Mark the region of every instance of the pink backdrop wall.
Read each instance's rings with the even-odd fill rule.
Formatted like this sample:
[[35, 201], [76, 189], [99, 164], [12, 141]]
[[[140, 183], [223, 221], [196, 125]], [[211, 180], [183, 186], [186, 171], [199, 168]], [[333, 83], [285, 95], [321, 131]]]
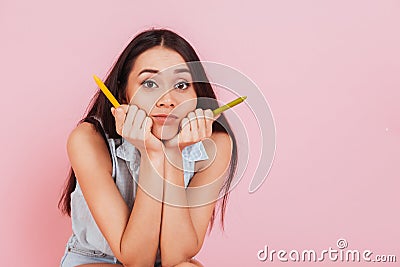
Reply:
[[[277, 146], [274, 164], [266, 181], [256, 193], [250, 195], [247, 191], [251, 177], [245, 176], [231, 194], [224, 235], [215, 230], [208, 238], [198, 258], [206, 266], [247, 266], [280, 265], [279, 261], [259, 262], [256, 252], [268, 245], [270, 249], [300, 250], [307, 249], [321, 250], [336, 246], [338, 238], [346, 238], [350, 249], [370, 249], [376, 254], [391, 254], [400, 257], [399, 177], [400, 133], [400, 33], [400, 1], [248, 1], [237, 4], [232, 1], [167, 1], [158, 3], [146, 1], [21, 1], [1, 0], [0, 5], [0, 63], [2, 102], [0, 214], [0, 249], [2, 266], [57, 266], [71, 231], [70, 218], [61, 216], [56, 206], [68, 169], [68, 162], [65, 148], [67, 136], [84, 112], [95, 89], [92, 73], [103, 77], [116, 57], [134, 34], [151, 26], [171, 28], [186, 37], [194, 46], [202, 59], [223, 63], [238, 69], [250, 77], [261, 89], [269, 102], [276, 122]], [[343, 262], [328, 262], [324, 264], [351, 265]], [[290, 263], [303, 266], [311, 263]]]

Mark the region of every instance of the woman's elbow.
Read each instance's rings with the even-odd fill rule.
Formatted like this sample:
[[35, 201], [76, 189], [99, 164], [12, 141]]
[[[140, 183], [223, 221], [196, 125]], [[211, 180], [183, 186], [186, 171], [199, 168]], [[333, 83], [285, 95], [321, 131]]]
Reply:
[[122, 263], [124, 267], [154, 267], [154, 264], [156, 260], [156, 251], [153, 253], [149, 253], [149, 251], [144, 251], [139, 249], [137, 250], [133, 250], [122, 252], [117, 259]]
[[127, 259], [125, 258], [118, 259], [122, 264], [125, 267], [154, 267], [155, 259], [147, 257], [143, 254], [141, 255], [132, 255], [128, 258]]
[[156, 259], [158, 244], [159, 246], [159, 241], [158, 236], [147, 236], [146, 241], [137, 243], [138, 242], [124, 242], [123, 239], [120, 249], [119, 257], [116, 256], [119, 261], [125, 266], [133, 267], [140, 266], [138, 267], [145, 266], [149, 266], [153, 267]]
[[182, 261], [177, 264], [170, 264], [162, 262], [162, 267], [204, 267], [200, 262], [194, 259], [187, 259], [189, 260]]
[[175, 253], [171, 252], [162, 253], [161, 256], [162, 267], [173, 267], [178, 265], [181, 263], [190, 261], [190, 259], [194, 257], [198, 252], [197, 250], [190, 250], [179, 253]]

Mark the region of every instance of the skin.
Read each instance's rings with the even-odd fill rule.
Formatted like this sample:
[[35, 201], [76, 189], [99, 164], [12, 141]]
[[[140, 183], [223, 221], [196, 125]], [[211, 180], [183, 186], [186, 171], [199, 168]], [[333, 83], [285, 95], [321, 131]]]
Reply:
[[[168, 49], [157, 47], [148, 50], [141, 54], [137, 59], [128, 78], [128, 82], [126, 90], [127, 97], [132, 105], [137, 106], [153, 119], [154, 123], [152, 128], [152, 132], [158, 139], [169, 140], [177, 135], [180, 122], [187, 116], [189, 112], [195, 110], [197, 102], [197, 97], [193, 85], [186, 85], [185, 82], [190, 82], [192, 78], [189, 72], [181, 72], [175, 75], [173, 70], [189, 70], [183, 59], [178, 53]], [[170, 114], [178, 117], [172, 123], [164, 125], [155, 121], [153, 115], [158, 114]], [[157, 74], [150, 72], [143, 72], [144, 70], [159, 71]], [[211, 120], [213, 114], [207, 114]]]
[[[120, 194], [112, 178], [112, 163], [104, 140], [90, 123], [82, 123], [73, 130], [68, 139], [67, 148], [69, 158], [89, 208], [98, 226], [108, 242], [115, 256], [126, 266], [154, 266], [157, 248], [160, 247], [163, 266], [203, 266], [199, 261], [192, 259], [201, 249], [218, 193], [223, 181], [222, 177], [226, 174], [231, 155], [231, 140], [226, 133], [212, 133], [212, 125], [213, 119], [211, 110], [194, 110], [196, 105], [196, 94], [192, 86], [175, 87], [171, 90], [164, 90], [147, 82], [148, 88], [143, 89], [142, 81], [151, 77], [155, 73], [145, 73], [138, 75], [143, 69], [162, 70], [171, 66], [185, 63], [182, 57], [174, 51], [161, 47], [155, 47], [141, 54], [137, 59], [129, 76], [127, 88], [127, 98], [132, 103], [111, 111], [116, 121], [116, 130], [122, 137], [133, 144], [141, 153], [141, 158], [138, 188], [132, 213], [128, 208]], [[182, 157], [181, 150], [185, 147], [203, 140], [208, 155], [212, 155], [209, 160], [200, 161], [195, 167], [197, 171], [185, 191], [181, 161]], [[178, 118], [167, 125], [162, 123], [152, 116], [159, 113], [173, 114]], [[172, 79], [163, 76], [158, 84], [174, 84]], [[106, 264], [91, 264], [81, 266], [111, 266]], [[200, 192], [195, 188], [211, 184]], [[208, 203], [205, 205], [193, 207], [198, 203]]]

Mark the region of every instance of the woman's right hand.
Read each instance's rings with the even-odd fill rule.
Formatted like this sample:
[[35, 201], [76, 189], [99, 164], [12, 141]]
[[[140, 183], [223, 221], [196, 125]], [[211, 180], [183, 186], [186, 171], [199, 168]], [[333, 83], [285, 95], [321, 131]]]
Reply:
[[153, 135], [151, 131], [153, 122], [151, 118], [147, 116], [145, 111], [139, 108], [135, 105], [126, 105], [124, 104], [117, 108], [112, 107], [111, 110], [116, 122], [116, 129], [117, 133], [136, 147], [141, 153], [141, 155], [148, 154], [159, 153], [163, 153], [163, 145], [161, 141]]

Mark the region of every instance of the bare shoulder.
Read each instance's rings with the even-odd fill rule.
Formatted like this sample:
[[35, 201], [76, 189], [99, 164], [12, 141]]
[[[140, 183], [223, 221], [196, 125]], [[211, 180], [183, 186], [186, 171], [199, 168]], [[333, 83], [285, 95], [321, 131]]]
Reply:
[[231, 157], [232, 147], [232, 141], [230, 137], [227, 133], [223, 132], [214, 132], [209, 139], [202, 141], [203, 144], [208, 156], [208, 160], [196, 162], [196, 171], [200, 171], [210, 166], [217, 158], [225, 160], [222, 161], [229, 163]]
[[228, 146], [228, 148], [230, 147], [232, 142], [230, 137], [229, 134], [228, 134], [224, 132], [214, 132], [211, 136], [210, 138], [219, 146]]
[[106, 168], [110, 173], [112, 169], [111, 162], [107, 146], [101, 134], [102, 133], [97, 132], [95, 127], [92, 123], [84, 122], [78, 125], [70, 134], [67, 141], [67, 150], [69, 158], [73, 168], [81, 168], [81, 166], [85, 166], [88, 168], [95, 167], [94, 164], [99, 168]]
[[204, 146], [208, 155], [214, 155], [214, 158], [217, 154], [221, 154], [217, 156], [228, 156], [230, 156], [232, 148], [232, 141], [230, 137], [227, 133], [223, 132], [214, 132], [209, 139], [203, 141]]
[[96, 137], [102, 138], [101, 134], [97, 132], [94, 125], [90, 123], [86, 122], [83, 122], [78, 125], [77, 125], [75, 129], [73, 129], [69, 136], [68, 141], [72, 140], [73, 141], [77, 139], [97, 139]]
[[93, 149], [100, 153], [100, 154], [105, 151], [108, 152], [107, 147], [101, 134], [97, 132], [95, 127], [92, 123], [84, 122], [78, 125], [70, 134], [67, 143], [67, 147], [68, 151], [73, 150], [71, 151], [77, 150], [82, 152], [86, 149]]

